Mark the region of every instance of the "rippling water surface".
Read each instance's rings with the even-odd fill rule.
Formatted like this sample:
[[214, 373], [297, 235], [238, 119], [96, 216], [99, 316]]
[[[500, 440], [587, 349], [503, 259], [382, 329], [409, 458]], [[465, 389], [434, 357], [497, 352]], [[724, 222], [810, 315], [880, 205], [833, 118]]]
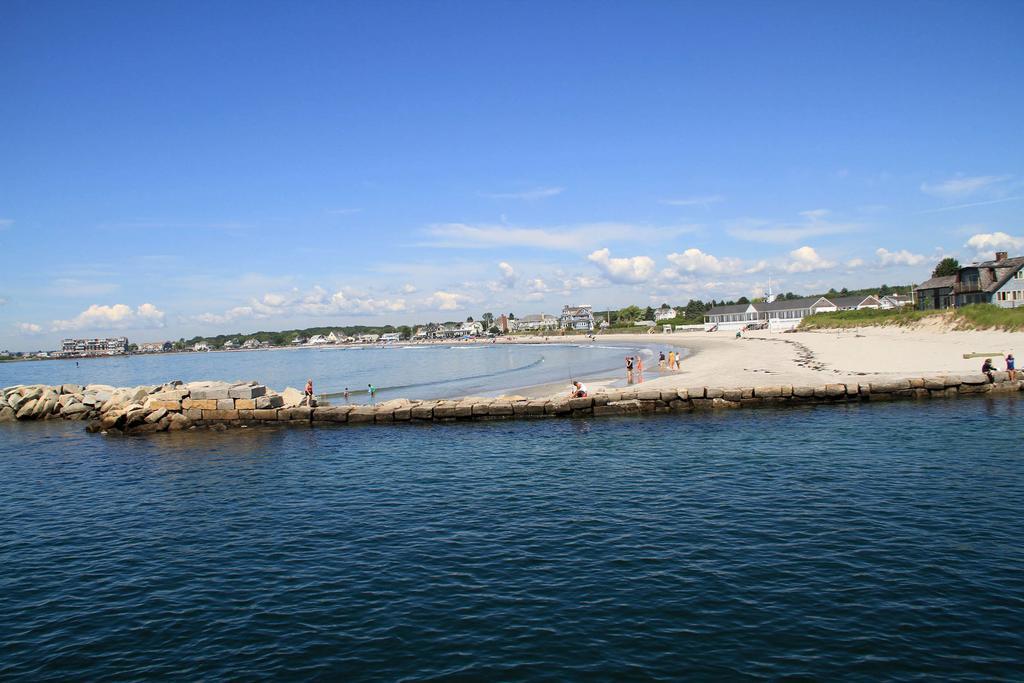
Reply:
[[1024, 427], [1024, 401], [979, 399], [636, 419], [195, 432], [126, 439], [85, 435], [80, 423], [0, 424], [0, 679], [209, 678], [464, 679], [684, 678], [1019, 679], [1024, 668]]
[[654, 347], [595, 343], [505, 344], [478, 343], [470, 345], [432, 345], [385, 347], [368, 346], [203, 353], [183, 353], [0, 363], [0, 387], [21, 384], [97, 383], [124, 386], [164, 383], [173, 380], [257, 380], [279, 390], [287, 386], [302, 387], [308, 377], [314, 379], [317, 393], [340, 393], [348, 386], [358, 397], [371, 382], [378, 390], [378, 398], [436, 398], [473, 395], [495, 395], [521, 388], [560, 382], [568, 387], [571, 378], [620, 376], [625, 355], [644, 354], [650, 370], [656, 366]]

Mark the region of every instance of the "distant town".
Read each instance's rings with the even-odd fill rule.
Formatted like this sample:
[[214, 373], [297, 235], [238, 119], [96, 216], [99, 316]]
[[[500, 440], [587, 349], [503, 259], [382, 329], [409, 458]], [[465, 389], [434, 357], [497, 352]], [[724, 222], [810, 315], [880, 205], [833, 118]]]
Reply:
[[246, 350], [344, 345], [384, 345], [406, 342], [471, 339], [513, 335], [542, 335], [595, 334], [604, 331], [706, 331], [769, 328], [780, 331], [796, 328], [805, 317], [819, 313], [871, 309], [937, 310], [986, 303], [1009, 309], [1024, 306], [1024, 256], [1010, 257], [1007, 252], [996, 252], [994, 260], [962, 266], [950, 257], [938, 263], [929, 280], [917, 286], [887, 286], [858, 290], [830, 290], [822, 295], [802, 296], [790, 292], [751, 299], [742, 297], [734, 301], [689, 301], [684, 307], [664, 304], [657, 308], [631, 305], [618, 310], [596, 310], [589, 304], [564, 305], [559, 315], [536, 313], [518, 316], [511, 312], [495, 315], [489, 312], [462, 321], [430, 322], [414, 326], [357, 326], [321, 327], [275, 332], [240, 333], [210, 337], [131, 343], [127, 337], [64, 339], [59, 350], [24, 353], [0, 352], [0, 359], [51, 358], [76, 358], [138, 354]]

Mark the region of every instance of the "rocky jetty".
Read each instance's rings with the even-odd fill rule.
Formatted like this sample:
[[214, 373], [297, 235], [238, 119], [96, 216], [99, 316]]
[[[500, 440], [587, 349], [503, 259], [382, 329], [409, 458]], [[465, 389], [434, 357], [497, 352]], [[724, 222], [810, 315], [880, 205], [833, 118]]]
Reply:
[[992, 380], [984, 374], [901, 379], [857, 384], [828, 384], [816, 387], [783, 385], [740, 388], [695, 387], [683, 389], [631, 388], [620, 390], [603, 388], [588, 398], [532, 399], [513, 397], [418, 401], [395, 399], [374, 405], [302, 406], [302, 393], [290, 387], [279, 393], [255, 382], [172, 382], [157, 386], [116, 388], [104, 385], [14, 386], [0, 390], [0, 423], [58, 418], [87, 421], [89, 432], [141, 434], [199, 428], [223, 429], [264, 424], [314, 425], [477, 420], [618, 416], [756, 407], [943, 398], [1024, 391], [1024, 380], [1009, 381], [1006, 373], [995, 373]]

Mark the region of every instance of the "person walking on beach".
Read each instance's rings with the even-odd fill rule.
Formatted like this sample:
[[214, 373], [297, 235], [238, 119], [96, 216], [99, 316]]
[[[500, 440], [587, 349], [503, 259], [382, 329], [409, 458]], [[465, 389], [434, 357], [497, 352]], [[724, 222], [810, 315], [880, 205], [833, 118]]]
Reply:
[[[666, 367], [666, 356], [664, 351], [659, 353], [659, 369], [663, 371]], [[668, 361], [670, 364], [672, 355], [669, 351]]]
[[634, 380], [634, 369], [633, 360], [631, 356], [627, 356], [625, 360], [625, 364], [628, 384], [633, 384]]
[[668, 353], [668, 357], [667, 368], [670, 370], [674, 370], [675, 354], [674, 350]]
[[372, 384], [368, 384], [368, 392], [371, 404], [375, 403], [374, 402], [376, 389]]
[[643, 383], [644, 379], [643, 378], [643, 362], [642, 357], [638, 356], [636, 358], [637, 383]]
[[304, 400], [307, 406], [312, 406], [313, 397], [314, 391], [313, 386], [313, 382], [311, 378], [309, 378], [306, 383], [303, 400]]
[[1010, 381], [1016, 381], [1015, 359], [1012, 352], [1005, 357], [1006, 367], [1007, 374]]

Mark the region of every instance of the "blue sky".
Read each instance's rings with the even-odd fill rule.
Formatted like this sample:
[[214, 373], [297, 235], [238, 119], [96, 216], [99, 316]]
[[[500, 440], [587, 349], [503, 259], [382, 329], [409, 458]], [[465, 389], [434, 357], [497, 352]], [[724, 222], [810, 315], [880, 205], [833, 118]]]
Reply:
[[482, 2], [128, 3], [1, 2], [0, 17], [0, 349], [52, 348], [61, 337], [124, 333], [135, 341], [296, 326], [459, 319], [484, 312], [555, 313], [567, 302], [601, 307], [749, 296], [768, 286], [800, 292], [923, 280], [944, 254], [968, 261], [1001, 249], [1024, 254], [1024, 87], [1024, 4], [1017, 2], [686, 3]]

